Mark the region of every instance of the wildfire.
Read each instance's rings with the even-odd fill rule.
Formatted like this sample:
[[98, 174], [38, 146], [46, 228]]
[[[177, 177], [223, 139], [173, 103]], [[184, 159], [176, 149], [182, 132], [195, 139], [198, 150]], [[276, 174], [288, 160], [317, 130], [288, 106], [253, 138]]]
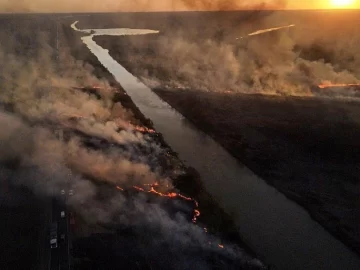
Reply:
[[[295, 26], [295, 24], [291, 24], [289, 25], [278, 27], [271, 28], [258, 30], [247, 35], [248, 36], [253, 36], [263, 34], [268, 32], [277, 31], [283, 29], [290, 28]], [[243, 37], [245, 36], [241, 37], [240, 38], [241, 39], [245, 38]], [[235, 38], [238, 39], [239, 39], [239, 38]]]
[[91, 89], [103, 89], [107, 90], [109, 89], [113, 90], [117, 90], [117, 88], [111, 87], [102, 87], [98, 85], [94, 85], [90, 86], [86, 86], [78, 87], [73, 87], [71, 88], [80, 90]]
[[[129, 122], [127, 123], [128, 127], [133, 130], [140, 132], [149, 133], [155, 133], [157, 132], [153, 129], [152, 129], [145, 127], [138, 126], [134, 125]], [[61, 115], [69, 119], [79, 119], [90, 120], [90, 118], [82, 115], [76, 114], [70, 114], [62, 113]]]
[[196, 208], [194, 211], [194, 215], [192, 220], [194, 224], [195, 222], [196, 224], [197, 217], [200, 216], [200, 210], [199, 212]]
[[146, 191], [142, 188], [137, 186], [134, 186], [132, 187], [139, 191], [145, 192]]
[[[174, 198], [178, 197], [188, 201], [190, 201], [194, 202], [195, 206], [193, 217], [192, 219], [193, 223], [196, 223], [197, 217], [201, 216], [200, 215], [200, 211], [197, 209], [199, 205], [197, 201], [193, 198], [187, 197], [179, 193], [171, 192], [166, 193], [162, 193], [154, 189], [156, 188], [153, 187], [159, 186], [159, 182], [156, 182], [152, 184], [144, 184], [144, 186], [150, 186], [150, 189], [146, 190], [144, 188], [137, 186], [133, 186], [133, 188], [139, 191], [143, 192], [152, 193], [162, 197]], [[222, 249], [224, 248], [224, 245], [218, 243], [218, 247]], [[124, 191], [124, 189], [118, 186], [115, 187], [119, 190]], [[206, 233], [208, 232], [207, 228], [203, 228]], [[212, 245], [212, 241], [207, 244]]]
[[[179, 193], [174, 192], [162, 193], [154, 189], [156, 188], [153, 188], [160, 185], [158, 184], [160, 183], [156, 182], [152, 184], [145, 184], [145, 186], [149, 186], [151, 187], [147, 190], [146, 191], [143, 187], [137, 186], [133, 186], [133, 188], [137, 190], [137, 191], [151, 193], [155, 194], [162, 197], [174, 198], [178, 197], [183, 199], [187, 201], [191, 201], [194, 202], [195, 206], [194, 213], [192, 220], [195, 224], [198, 216], [199, 218], [200, 214], [200, 211], [197, 209], [199, 205], [197, 201], [192, 198], [188, 197], [185, 196]], [[124, 189], [118, 186], [116, 186], [117, 189], [123, 191], [124, 191]]]
[[324, 83], [326, 84], [321, 84], [317, 86], [322, 89], [330, 87], [360, 87], [360, 84], [338, 84]]
[[138, 126], [133, 126], [133, 129], [138, 131], [140, 132], [155, 133], [155, 130], [144, 127]]

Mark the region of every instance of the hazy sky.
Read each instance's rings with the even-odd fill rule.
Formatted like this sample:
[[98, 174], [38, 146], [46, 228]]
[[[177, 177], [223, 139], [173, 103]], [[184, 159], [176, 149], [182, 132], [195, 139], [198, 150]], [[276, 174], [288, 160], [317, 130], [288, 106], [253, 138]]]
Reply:
[[[0, 12], [24, 12], [28, 11], [35, 12], [58, 12], [81, 11], [120, 11], [135, 10], [139, 11], [170, 10], [183, 10], [234, 9], [250, 8], [248, 6], [258, 5], [264, 2], [268, 8], [286, 8], [290, 9], [335, 8], [331, 3], [335, 1], [346, 2], [350, 0], [250, 0], [165, 0], [0, 0]], [[350, 7], [355, 8], [360, 8], [360, 0], [353, 0], [356, 2]]]

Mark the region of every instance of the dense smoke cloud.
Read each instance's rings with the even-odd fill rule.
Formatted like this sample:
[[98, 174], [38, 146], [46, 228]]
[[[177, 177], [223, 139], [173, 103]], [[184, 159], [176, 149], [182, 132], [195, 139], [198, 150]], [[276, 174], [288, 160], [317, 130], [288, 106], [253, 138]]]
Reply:
[[251, 1], [247, 0], [213, 0], [215, 1], [207, 0], [193, 0], [195, 1], [187, 0], [181, 0], [187, 8], [191, 10], [217, 10], [228, 11], [246, 9], [282, 9], [286, 7], [286, 0]]
[[[220, 13], [203, 19], [201, 14], [191, 17], [186, 21], [174, 17], [174, 22], [169, 19], [170, 28], [164, 27], [158, 37], [130, 37], [113, 39], [122, 46], [131, 50], [121, 52], [110, 47], [105, 40], [100, 37], [94, 39], [102, 46], [109, 49], [113, 56], [151, 87], [185, 88], [209, 91], [301, 95], [313, 95], [312, 88], [323, 83], [334, 83], [355, 84], [360, 82], [360, 56], [357, 49], [357, 45], [360, 41], [350, 17], [349, 22], [340, 27], [335, 25], [337, 19], [323, 14], [326, 23], [319, 23], [306, 24], [306, 19], [302, 19], [300, 13], [292, 18], [291, 13], [275, 12], [270, 13], [261, 11], [235, 14]], [[295, 24], [290, 28], [286, 28], [251, 36], [247, 35], [258, 30], [285, 26]], [[147, 49], [140, 53], [144, 45]]]
[[245, 0], [218, 0], [214, 1], [206, 0], [191, 1], [187, 0], [171, 0], [161, 1], [141, 0], [131, 1], [97, 0], [93, 1], [73, 0], [61, 0], [57, 1], [39, 0], [24, 0], [20, 1], [0, 0], [0, 12], [107, 12], [130, 11], [155, 11], [159, 10], [163, 11], [180, 10], [232, 10], [256, 8], [280, 9], [286, 6], [284, 0], [259, 0], [255, 1]]
[[[149, 202], [145, 194], [135, 193], [130, 196], [116, 189], [115, 184], [125, 188], [135, 185], [143, 186], [157, 182], [162, 186], [164, 192], [173, 188], [169, 178], [162, 174], [158, 157], [164, 155], [162, 148], [150, 137], [136, 131], [134, 116], [119, 104], [114, 105], [111, 91], [101, 91], [102, 99], [72, 88], [76, 86], [99, 85], [104, 89], [109, 88], [108, 82], [92, 76], [92, 67], [71, 58], [66, 51], [60, 55], [60, 61], [54, 61], [54, 53], [45, 34], [31, 44], [29, 49], [25, 49], [22, 40], [28, 40], [30, 33], [25, 31], [26, 35], [0, 44], [0, 59], [2, 63], [7, 63], [0, 76], [2, 88], [0, 94], [0, 147], [0, 174], [3, 181], [19, 186], [27, 187], [39, 196], [60, 196], [60, 189], [70, 188], [74, 190], [74, 195], [69, 198], [69, 206], [89, 224], [98, 224], [117, 227], [130, 227], [142, 240], [146, 236], [152, 248], [149, 252], [160, 250], [165, 243], [171, 248], [167, 251], [177, 258], [172, 264], [173, 269], [184, 269], [190, 260], [201, 269], [209, 269], [210, 266], [192, 253], [194, 249], [201, 253], [208, 252], [245, 264], [258, 265], [257, 261], [250, 262], [242, 251], [231, 245], [223, 249], [218, 248], [219, 238], [211, 236], [195, 225], [185, 216], [192, 212], [192, 208], [188, 209], [186, 214], [177, 213], [173, 218], [160, 201]], [[174, 205], [184, 208], [183, 202], [174, 201]], [[87, 144], [96, 146], [92, 150]]]
[[[158, 144], [149, 137], [137, 131], [136, 120], [130, 112], [118, 103], [114, 104], [112, 100], [114, 93], [106, 80], [101, 80], [92, 75], [92, 67], [72, 58], [65, 48], [58, 61], [54, 61], [54, 52], [48, 42], [48, 37], [42, 35], [30, 44], [28, 49], [23, 48], [22, 39], [28, 38], [31, 32], [24, 31], [22, 38], [16, 41], [11, 38], [1, 44], [0, 51], [1, 62], [7, 64], [0, 75], [2, 90], [0, 94], [0, 104], [18, 116], [1, 114], [1, 126], [9, 127], [0, 134], [3, 147], [1, 160], [18, 159], [30, 161], [34, 161], [36, 166], [53, 168], [54, 164], [71, 167], [79, 172], [93, 176], [98, 179], [120, 185], [131, 179], [131, 184], [147, 184], [162, 180], [157, 173], [159, 166], [156, 162], [156, 158], [163, 151]], [[118, 151], [113, 150], [102, 153], [89, 150], [83, 146], [81, 134], [86, 135], [87, 140], [105, 140], [109, 146], [114, 145], [120, 147]], [[101, 99], [73, 87], [99, 85]], [[57, 131], [61, 130], [71, 138], [65, 141], [61, 141]]]

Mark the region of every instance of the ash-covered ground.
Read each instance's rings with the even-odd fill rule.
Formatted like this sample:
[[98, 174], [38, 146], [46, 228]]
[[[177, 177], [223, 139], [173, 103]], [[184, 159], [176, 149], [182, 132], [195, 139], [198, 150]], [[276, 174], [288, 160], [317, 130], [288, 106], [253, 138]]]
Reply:
[[[358, 53], [359, 35], [357, 31], [359, 24], [359, 11], [286, 11], [282, 12], [260, 11], [239, 12], [227, 12], [136, 14], [105, 16], [98, 15], [97, 20], [86, 19], [79, 21], [79, 28], [110, 28], [127, 27], [160, 30], [160, 35], [124, 37], [94, 37], [95, 42], [109, 51], [111, 56], [133, 74], [154, 90], [161, 97], [200, 128], [213, 137], [243, 163], [287, 196], [304, 206], [315, 219], [355, 251], [360, 254], [359, 147], [358, 138], [360, 134], [359, 86], [321, 88], [317, 85], [326, 86], [334, 84], [360, 84], [360, 57]], [[259, 29], [295, 25], [281, 30], [250, 36], [246, 35]]]
[[[75, 215], [74, 236], [71, 255], [74, 269], [260, 269], [264, 266], [252, 256], [236, 234], [236, 229], [230, 218], [220, 209], [203, 188], [196, 172], [182, 164], [156, 131], [152, 129], [151, 122], [141, 114], [121, 88], [100, 65], [81, 42], [79, 36], [67, 31], [58, 15], [5, 15], [1, 18], [2, 24], [0, 54], [2, 65], [0, 76], [1, 87], [0, 134], [1, 151], [0, 158], [0, 171], [2, 184], [16, 190], [11, 193], [4, 190], [1, 196], [1, 218], [19, 226], [1, 239], [11, 256], [1, 263], [1, 269], [44, 269], [46, 265], [48, 245], [46, 235], [48, 231], [47, 207], [51, 197], [59, 198], [61, 189], [68, 184], [75, 193], [70, 197], [68, 207]], [[22, 207], [9, 206], [12, 193]]]

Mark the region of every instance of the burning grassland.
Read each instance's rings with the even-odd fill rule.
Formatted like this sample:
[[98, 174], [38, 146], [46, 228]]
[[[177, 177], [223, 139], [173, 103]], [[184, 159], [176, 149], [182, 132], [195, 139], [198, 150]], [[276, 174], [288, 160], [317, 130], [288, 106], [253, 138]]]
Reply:
[[[183, 165], [163, 142], [161, 136], [154, 131], [149, 120], [144, 118], [118, 86], [115, 87], [104, 78], [100, 79], [90, 74], [96, 73], [101, 78], [101, 69], [94, 68], [84, 62], [80, 62], [65, 54], [60, 55], [60, 60], [56, 66], [52, 59], [52, 49], [41, 41], [38, 54], [28, 59], [19, 56], [7, 46], [1, 56], [3, 62], [9, 63], [1, 75], [2, 89], [0, 97], [2, 107], [0, 114], [0, 142], [2, 150], [0, 156], [0, 167], [2, 178], [16, 185], [29, 188], [39, 196], [60, 196], [60, 190], [68, 185], [74, 192], [69, 201], [69, 206], [86, 224], [102, 226], [116, 232], [116, 239], [126, 239], [129, 231], [135, 236], [132, 240], [133, 251], [128, 250], [125, 254], [129, 255], [126, 262], [111, 261], [112, 265], [116, 263], [135, 266], [136, 262], [152, 256], [155, 260], [148, 268], [156, 267], [166, 250], [166, 256], [174, 269], [183, 269], [187, 265], [197, 265], [199, 269], [209, 269], [218, 264], [227, 269], [252, 268], [262, 268], [261, 263], [249, 257], [238, 245], [206, 232], [202, 223], [195, 224], [201, 216], [201, 202], [206, 196], [201, 194], [202, 200], [193, 198], [191, 192], [184, 194], [175, 187], [185, 184], [191, 191], [191, 175]], [[123, 245], [118, 242], [112, 246], [112, 254], [123, 252], [129, 242], [124, 240]], [[129, 259], [140, 252], [139, 259]], [[93, 264], [101, 262], [92, 256]], [[221, 213], [219, 209], [214, 208], [214, 212]], [[102, 254], [102, 250], [96, 249], [98, 254]], [[213, 231], [209, 223], [209, 232]], [[145, 240], [145, 247], [140, 239]]]
[[[313, 85], [322, 85], [328, 82], [332, 84], [360, 84], [359, 68], [360, 60], [357, 49], [359, 38], [352, 20], [356, 14], [351, 13], [338, 15], [329, 13], [312, 14], [317, 18], [307, 18], [305, 13], [300, 12], [246, 13], [221, 13], [210, 14], [177, 14], [155, 20], [156, 21], [164, 20], [163, 26], [156, 22], [148, 23], [147, 28], [154, 24], [154, 29], [159, 29], [161, 34], [148, 37], [95, 37], [95, 41], [104, 48], [109, 49], [111, 56], [150, 87], [158, 87], [172, 89], [194, 89], [214, 92], [257, 93], [273, 95], [315, 96], [322, 94], [311, 90]], [[325, 23], [320, 25], [320, 17]], [[337, 20], [341, 27], [335, 25]], [[332, 97], [338, 97], [337, 92]]]

